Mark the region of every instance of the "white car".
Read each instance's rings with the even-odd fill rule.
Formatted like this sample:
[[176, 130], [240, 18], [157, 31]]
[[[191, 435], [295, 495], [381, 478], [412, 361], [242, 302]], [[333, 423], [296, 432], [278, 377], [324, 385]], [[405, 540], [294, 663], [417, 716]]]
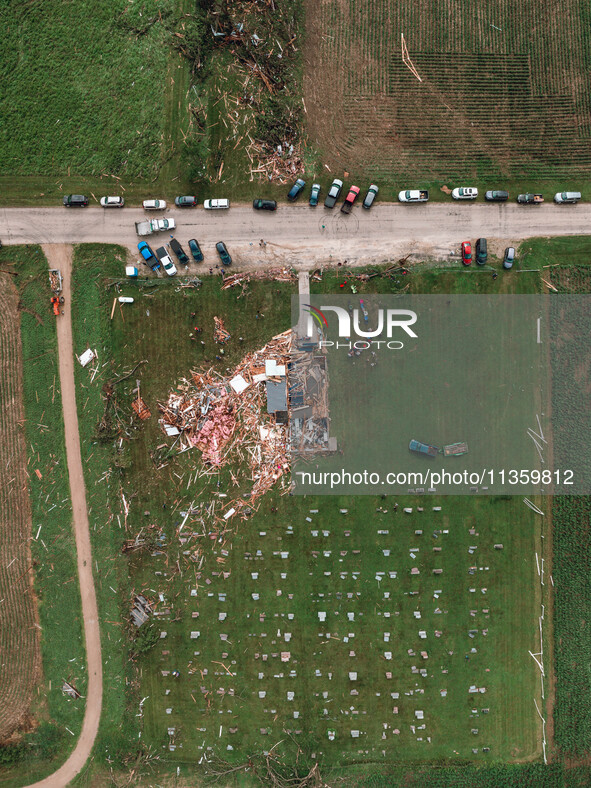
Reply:
[[453, 189], [452, 194], [452, 198], [458, 200], [463, 199], [468, 200], [472, 200], [477, 198], [478, 194], [478, 189], [474, 187], [461, 187]]
[[160, 247], [156, 250], [156, 254], [168, 276], [173, 276], [177, 274], [177, 270], [174, 264], [165, 247]]
[[176, 225], [175, 219], [171, 218], [164, 218], [160, 219], [151, 220], [153, 227], [153, 231], [163, 231], [168, 230], [175, 229]]
[[143, 208], [146, 210], [165, 210], [167, 206], [166, 202], [163, 200], [152, 199], [150, 200], [143, 200]]
[[124, 207], [124, 198], [117, 196], [105, 196], [100, 199], [100, 205], [105, 208], [112, 207]]
[[332, 184], [326, 197], [324, 203], [325, 207], [329, 208], [333, 208], [337, 201], [341, 192], [343, 186], [343, 182], [339, 179], [334, 179]]
[[203, 205], [204, 209], [213, 210], [224, 209], [228, 209], [230, 206], [230, 201], [227, 199], [208, 199], [210, 200], [205, 200]]

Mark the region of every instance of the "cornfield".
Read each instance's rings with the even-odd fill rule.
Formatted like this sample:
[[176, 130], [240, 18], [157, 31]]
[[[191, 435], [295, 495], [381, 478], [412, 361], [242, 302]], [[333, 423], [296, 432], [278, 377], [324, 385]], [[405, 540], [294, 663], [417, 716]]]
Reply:
[[[567, 0], [556, 10], [535, 0], [435, 3], [424, 0], [367, 0], [346, 3], [330, 0], [320, 5], [309, 28], [320, 26], [322, 31], [315, 44], [319, 50], [314, 71], [315, 87], [309, 79], [306, 102], [315, 137], [320, 144], [330, 138], [332, 158], [347, 169], [366, 168], [384, 175], [394, 172], [432, 179], [466, 176], [564, 177], [587, 173], [591, 160], [589, 141], [591, 130], [586, 12], [576, 0]], [[408, 52], [422, 82], [402, 63], [401, 34], [405, 36]]]

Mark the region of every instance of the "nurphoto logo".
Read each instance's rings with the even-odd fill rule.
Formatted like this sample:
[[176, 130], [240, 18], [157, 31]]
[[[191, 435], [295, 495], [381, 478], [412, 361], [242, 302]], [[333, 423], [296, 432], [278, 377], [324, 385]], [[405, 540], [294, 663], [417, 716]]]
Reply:
[[[353, 308], [348, 310], [343, 307], [323, 305], [321, 309], [308, 304], [304, 305], [308, 314], [307, 335], [312, 337], [316, 326], [320, 328], [322, 337], [319, 341], [320, 347], [353, 348], [361, 350], [371, 347], [379, 347], [384, 346], [390, 349], [401, 349], [405, 346], [402, 341], [393, 339], [395, 329], [405, 332], [408, 337], [418, 338], [411, 326], [417, 322], [417, 315], [414, 311], [405, 309], [377, 309], [377, 324], [375, 328], [369, 329], [369, 316], [362, 299], [359, 300], [361, 309]], [[324, 339], [329, 325], [326, 313], [334, 313], [337, 317], [338, 337], [347, 341], [342, 343]], [[352, 336], [358, 339], [352, 342]], [[385, 337], [378, 341], [377, 337]]]

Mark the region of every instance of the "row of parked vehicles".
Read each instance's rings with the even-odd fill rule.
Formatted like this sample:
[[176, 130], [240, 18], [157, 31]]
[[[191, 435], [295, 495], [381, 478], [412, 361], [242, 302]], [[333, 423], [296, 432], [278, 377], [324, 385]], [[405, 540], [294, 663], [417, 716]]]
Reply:
[[[333, 209], [340, 196], [343, 188], [343, 181], [335, 177], [324, 201], [324, 207]], [[349, 190], [340, 211], [347, 214], [350, 213], [355, 202], [361, 191], [359, 187], [352, 185]], [[287, 197], [290, 202], [296, 201], [306, 187], [306, 183], [302, 178], [298, 178], [289, 191]], [[373, 184], [369, 186], [361, 206], [369, 210], [372, 206], [378, 193], [379, 189], [377, 185]], [[318, 205], [321, 188], [321, 184], [313, 183], [311, 189], [309, 199], [309, 205], [315, 207]]]
[[[138, 250], [145, 264], [155, 271], [162, 267], [169, 276], [174, 276], [178, 271], [165, 245], [160, 247], [154, 251], [145, 240], [138, 244]], [[172, 237], [168, 245], [181, 265], [187, 266], [189, 262], [188, 256], [176, 238]], [[221, 262], [225, 266], [232, 265], [232, 259], [224, 242], [220, 241], [215, 247]], [[204, 257], [200, 245], [196, 239], [190, 239], [188, 244], [191, 255], [194, 261], [198, 263], [203, 261]]]
[[[479, 238], [476, 243], [475, 250], [476, 263], [479, 265], [486, 265], [488, 254], [487, 251], [487, 238]], [[467, 266], [472, 265], [473, 257], [472, 245], [470, 241], [466, 241], [461, 243], [461, 255], [463, 264]], [[507, 247], [504, 253], [503, 264], [503, 268], [507, 269], [511, 269], [515, 260], [515, 251], [514, 247]]]
[[[66, 195], [63, 199], [63, 203], [65, 207], [86, 207], [89, 203], [88, 197], [84, 195]], [[106, 196], [100, 198], [100, 205], [105, 208], [122, 208], [125, 204], [124, 198], [120, 196]], [[205, 210], [212, 210], [229, 209], [230, 203], [229, 199], [209, 199], [204, 201], [203, 206]], [[146, 210], [165, 210], [167, 206], [166, 200], [155, 199], [143, 200], [142, 207]], [[196, 196], [177, 196], [174, 201], [176, 207], [194, 207], [198, 204]]]
[[[423, 203], [429, 200], [429, 190], [415, 189], [399, 191], [398, 200], [402, 203]], [[343, 181], [335, 177], [324, 201], [325, 208], [333, 208], [340, 197], [343, 186]], [[458, 187], [451, 190], [452, 199], [473, 201], [478, 198], [479, 190], [475, 187]], [[574, 191], [557, 192], [553, 199], [556, 204], [575, 204], [581, 200], [581, 193]], [[85, 207], [90, 203], [85, 195], [67, 195], [62, 199], [65, 207]], [[359, 187], [352, 185], [341, 208], [344, 213], [350, 213], [355, 202], [360, 193]], [[208, 199], [203, 202], [203, 208], [207, 210], [228, 210], [231, 202], [227, 199]], [[508, 202], [509, 192], [502, 190], [489, 190], [484, 193], [485, 202]], [[538, 205], [544, 202], [542, 193], [524, 193], [517, 196], [517, 203]], [[105, 208], [122, 208], [125, 204], [124, 198], [119, 196], [105, 196], [100, 199], [101, 206]], [[299, 177], [289, 191], [287, 197], [290, 202], [296, 201], [306, 187], [306, 182]], [[378, 185], [372, 184], [368, 189], [362, 203], [364, 209], [371, 209], [379, 190]], [[194, 207], [198, 204], [196, 196], [185, 195], [176, 197], [174, 201], [176, 207]], [[278, 203], [274, 200], [254, 199], [253, 209], [275, 211]], [[151, 199], [143, 201], [142, 205], [145, 210], [165, 210], [167, 206], [166, 200]], [[309, 205], [315, 208], [318, 204], [322, 186], [315, 182], [310, 189]]]
[[[399, 192], [398, 200], [403, 203], [411, 203], [428, 202], [430, 193], [426, 190], [404, 190]], [[452, 198], [456, 200], [476, 200], [478, 196], [478, 187], [459, 187], [453, 189], [451, 193]], [[558, 204], [575, 204], [581, 200], [581, 192], [559, 192], [554, 195], [554, 202]], [[517, 196], [517, 204], [540, 204], [544, 202], [544, 195], [537, 193], [525, 193]], [[502, 190], [490, 190], [485, 192], [485, 201], [492, 202], [507, 202], [509, 198], [509, 192]]]

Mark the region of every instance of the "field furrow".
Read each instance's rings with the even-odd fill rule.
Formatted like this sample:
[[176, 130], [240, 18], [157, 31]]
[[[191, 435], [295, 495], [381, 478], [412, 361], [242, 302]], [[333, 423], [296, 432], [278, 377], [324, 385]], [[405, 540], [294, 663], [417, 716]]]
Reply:
[[32, 585], [29, 541], [31, 537], [31, 512], [28, 492], [26, 450], [23, 434], [19, 425], [23, 418], [22, 389], [22, 364], [16, 291], [8, 276], [1, 275], [0, 298], [0, 468], [3, 476], [0, 491], [0, 740], [5, 739], [22, 723], [28, 712], [32, 690], [40, 672], [40, 653], [35, 601]]
[[[330, 0], [315, 7], [308, 6], [308, 28], [321, 40], [313, 80], [304, 80], [310, 135], [319, 144], [333, 168], [355, 171], [370, 168], [415, 177], [417, 172], [436, 180], [476, 173], [481, 178], [500, 176], [519, 177], [526, 171], [539, 178], [587, 176], [591, 162], [588, 141], [591, 131], [589, 48], [584, 10], [578, 0], [541, 5], [533, 0], [472, 3], [458, 0], [403, 2], [367, 0], [355, 4]], [[409, 61], [402, 61], [401, 34], [408, 48]], [[428, 171], [423, 170], [425, 157], [429, 163]]]

